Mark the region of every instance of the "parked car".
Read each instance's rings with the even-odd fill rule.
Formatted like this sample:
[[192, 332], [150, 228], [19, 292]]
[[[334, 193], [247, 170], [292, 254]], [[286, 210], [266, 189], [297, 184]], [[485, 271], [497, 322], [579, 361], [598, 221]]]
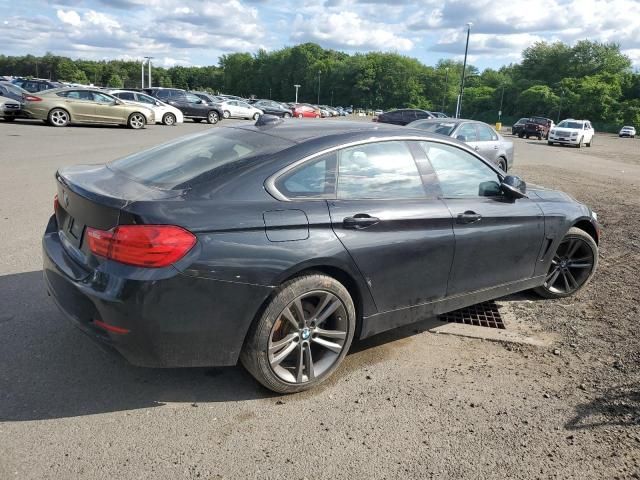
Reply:
[[416, 120], [406, 126], [410, 128], [415, 128], [457, 139], [465, 143], [493, 164], [499, 167], [502, 171], [506, 172], [513, 166], [514, 158], [514, 149], [513, 142], [504, 138], [489, 125], [483, 122], [461, 119], [437, 119]]
[[373, 122], [386, 123], [397, 125], [406, 125], [416, 120], [434, 118], [434, 115], [430, 112], [424, 110], [414, 109], [399, 109], [386, 112], [373, 118]]
[[306, 390], [326, 380], [342, 362], [354, 338], [364, 338], [395, 327], [515, 292], [532, 289], [547, 299], [571, 296], [588, 283], [597, 269], [599, 230], [596, 214], [567, 195], [546, 189], [527, 189], [525, 181], [502, 172], [467, 145], [452, 138], [411, 129], [354, 122], [308, 123], [275, 122], [265, 131], [262, 118], [255, 125], [236, 125], [210, 130], [103, 165], [69, 166], [56, 173], [57, 198], [42, 241], [45, 286], [65, 315], [93, 339], [110, 344], [133, 364], [154, 367], [234, 365], [239, 361], [266, 387], [283, 394]]
[[146, 107], [152, 109], [157, 123], [159, 123], [170, 126], [174, 125], [178, 123], [183, 123], [184, 119], [182, 112], [176, 107], [167, 104], [147, 94], [140, 92], [121, 90], [109, 90], [110, 94], [122, 100], [126, 103], [136, 103]]
[[187, 92], [181, 89], [153, 87], [144, 89], [144, 91], [150, 95], [179, 109], [183, 114], [184, 118], [188, 118], [197, 123], [201, 122], [205, 120], [210, 124], [216, 124], [223, 116], [223, 112], [219, 105], [210, 105], [204, 100], [193, 94]]
[[635, 138], [636, 132], [636, 131], [635, 127], [631, 126], [623, 126], [619, 133], [619, 137], [626, 137]]
[[23, 101], [24, 95], [28, 95], [31, 93], [17, 85], [7, 81], [0, 81], [0, 96], [12, 99], [21, 103]]
[[222, 110], [224, 118], [231, 118], [256, 119], [265, 112], [260, 109], [255, 107], [246, 102], [237, 100], [227, 100], [217, 105]]
[[430, 112], [435, 118], [449, 118], [449, 114], [448, 116], [446, 113], [440, 112], [432, 112], [434, 111]]
[[298, 104], [293, 106], [293, 115], [298, 118], [308, 117], [309, 118], [320, 118], [321, 114], [320, 110], [308, 104]]
[[556, 143], [561, 144], [573, 145], [579, 148], [583, 145], [591, 148], [595, 134], [595, 132], [589, 120], [581, 120], [570, 119], [562, 121], [549, 132], [548, 144], [552, 145]]
[[512, 125], [512, 129], [511, 130], [512, 135], [518, 135], [521, 139], [524, 135], [524, 129], [525, 125], [527, 122], [528, 118], [520, 118], [517, 122]]
[[531, 137], [536, 137], [538, 140], [547, 139], [550, 131], [554, 124], [552, 120], [547, 118], [541, 117], [531, 117], [527, 119], [522, 132], [518, 136], [521, 138], [525, 137], [528, 139]]
[[39, 119], [55, 127], [63, 127], [71, 124], [82, 123], [115, 124], [126, 125], [133, 129], [142, 129], [149, 123], [155, 123], [154, 111], [139, 104], [126, 104], [121, 100], [100, 90], [94, 89], [59, 88], [41, 91], [37, 95], [33, 94], [24, 97], [24, 110], [32, 118]]
[[205, 92], [202, 92], [192, 91], [188, 93], [190, 93], [195, 95], [206, 102], [207, 104], [212, 105], [218, 104], [226, 100], [225, 98], [216, 96]]
[[270, 100], [262, 99], [258, 99], [253, 101], [252, 101], [251, 105], [261, 110], [266, 114], [273, 115], [284, 118], [290, 118], [292, 115], [292, 110], [286, 107], [282, 104], [278, 102]]
[[0, 115], [3, 120], [7, 122], [10, 122], [21, 116], [22, 110], [22, 104], [19, 102], [8, 97], [0, 96]]
[[220, 94], [218, 96], [226, 100], [235, 100], [240, 101], [247, 102], [247, 99], [238, 96], [232, 95]]
[[19, 77], [12, 80], [12, 83], [18, 86], [31, 93], [36, 93], [45, 90], [59, 88], [63, 86], [60, 82], [56, 82], [44, 79], [30, 78], [23, 78]]

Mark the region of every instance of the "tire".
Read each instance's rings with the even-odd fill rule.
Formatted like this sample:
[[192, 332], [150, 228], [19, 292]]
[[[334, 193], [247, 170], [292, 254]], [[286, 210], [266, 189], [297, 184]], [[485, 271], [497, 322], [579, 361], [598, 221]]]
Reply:
[[502, 157], [500, 157], [498, 162], [498, 166], [502, 171], [506, 173], [508, 168], [506, 159]]
[[127, 126], [132, 129], [143, 129], [146, 125], [146, 118], [144, 114], [137, 112], [133, 112], [129, 117], [127, 121]]
[[71, 117], [68, 111], [61, 108], [54, 108], [48, 113], [47, 120], [49, 125], [56, 127], [65, 127], [69, 125]]
[[592, 237], [584, 231], [573, 226], [561, 241], [554, 255], [548, 272], [543, 285], [535, 288], [534, 292], [544, 298], [551, 299], [568, 297], [576, 293], [590, 282], [598, 266], [598, 246]]
[[230, 118], [230, 112], [225, 110], [224, 112], [223, 110], [223, 118], [227, 119]]
[[168, 126], [172, 126], [176, 124], [176, 117], [174, 114], [170, 113], [166, 113], [163, 117], [162, 122], [163, 124]]
[[253, 116], [253, 120], [257, 120], [256, 121], [260, 118], [260, 114], [259, 113], [255, 113]]
[[209, 111], [207, 117], [207, 123], [210, 124], [214, 124], [218, 123], [219, 119], [219, 114], [215, 111], [211, 110], [213, 111]]
[[4, 117], [4, 121], [7, 122], [13, 122], [15, 119], [15, 117], [11, 116], [9, 117]]
[[553, 142], [549, 141], [547, 141], [548, 145], [552, 146], [555, 144]]
[[592, 146], [593, 142], [593, 136], [592, 136], [589, 142], [590, 143], [585, 144], [587, 145], [585, 146], [590, 148]]
[[321, 116], [317, 114], [316, 113], [315, 118], [321, 118]]
[[537, 138], [538, 141], [542, 140], [542, 135], [538, 135]]
[[577, 145], [576, 146], [579, 150], [582, 146], [583, 142], [583, 137], [581, 137]]
[[300, 113], [296, 116], [300, 119], [304, 118], [303, 117], [303, 114], [301, 113]]
[[289, 113], [284, 113], [283, 118], [291, 118], [291, 114]]
[[518, 137], [522, 139], [524, 136], [524, 134], [522, 133], [518, 133]]
[[[339, 366], [350, 347], [355, 331], [356, 317], [354, 304], [346, 288], [334, 278], [321, 274], [309, 274], [290, 280], [281, 286], [259, 319], [251, 328], [240, 356], [241, 362], [257, 381], [272, 391], [287, 394], [311, 389], [327, 379]], [[320, 329], [314, 321], [324, 316]]]

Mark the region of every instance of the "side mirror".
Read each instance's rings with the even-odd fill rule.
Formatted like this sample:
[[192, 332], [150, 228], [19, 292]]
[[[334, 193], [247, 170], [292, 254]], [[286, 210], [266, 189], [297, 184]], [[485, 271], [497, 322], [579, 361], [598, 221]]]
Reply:
[[115, 99], [112, 103], [112, 105], [124, 105], [124, 102], [119, 99]]
[[507, 175], [503, 180], [500, 186], [501, 189], [504, 194], [514, 199], [526, 197], [526, 182], [521, 179], [520, 177], [511, 175]]

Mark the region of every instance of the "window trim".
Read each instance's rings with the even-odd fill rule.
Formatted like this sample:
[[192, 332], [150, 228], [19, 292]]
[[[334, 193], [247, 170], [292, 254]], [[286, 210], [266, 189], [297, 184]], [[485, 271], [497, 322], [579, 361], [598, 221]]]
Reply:
[[[387, 141], [424, 141], [448, 145], [463, 150], [479, 160], [486, 165], [497, 174], [501, 181], [505, 176], [504, 172], [500, 171], [497, 166], [492, 164], [485, 159], [474, 150], [466, 145], [462, 146], [447, 139], [450, 137], [436, 138], [428, 136], [404, 135], [397, 136], [381, 137], [363, 139], [329, 147], [304, 157], [275, 172], [266, 179], [264, 183], [264, 187], [267, 192], [277, 200], [284, 202], [289, 202], [315, 200], [325, 201], [331, 199], [315, 197], [299, 197], [289, 198], [277, 189], [276, 184], [279, 178], [297, 167], [322, 155], [330, 153], [342, 149], [356, 146]], [[429, 196], [425, 195], [424, 199], [429, 200]], [[418, 170], [420, 167], [417, 161]]]

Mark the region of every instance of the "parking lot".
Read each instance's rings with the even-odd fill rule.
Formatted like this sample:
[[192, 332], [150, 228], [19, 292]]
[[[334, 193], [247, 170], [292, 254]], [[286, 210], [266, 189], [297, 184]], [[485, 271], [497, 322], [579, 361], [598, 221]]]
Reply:
[[[56, 168], [81, 163], [101, 163], [180, 136], [216, 127], [188, 122], [172, 127], [154, 125], [138, 132], [116, 127], [51, 128], [33, 121], [0, 124], [0, 259], [0, 479], [129, 478], [177, 479], [301, 478], [640, 478], [640, 343], [637, 336], [640, 313], [640, 140], [598, 134], [592, 148], [549, 147], [544, 141], [515, 139], [515, 173], [530, 183], [561, 189], [596, 210], [603, 228], [599, 271], [590, 285], [574, 297], [551, 301], [521, 293], [500, 303], [550, 344], [544, 348], [433, 333], [433, 319], [356, 343], [338, 372], [318, 389], [291, 396], [277, 397], [258, 385], [241, 367], [155, 370], [134, 367], [97, 347], [66, 321], [46, 294], [42, 280], [40, 238], [53, 208]], [[341, 119], [290, 121], [335, 122]]]

